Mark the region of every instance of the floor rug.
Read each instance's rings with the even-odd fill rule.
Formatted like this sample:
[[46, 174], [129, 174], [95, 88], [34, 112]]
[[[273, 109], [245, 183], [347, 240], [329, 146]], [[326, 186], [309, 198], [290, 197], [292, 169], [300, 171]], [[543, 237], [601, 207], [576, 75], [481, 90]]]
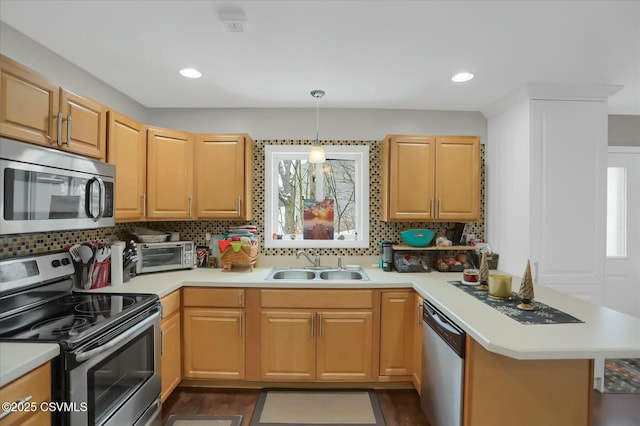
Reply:
[[605, 374], [604, 393], [640, 393], [640, 359], [605, 359]]
[[242, 426], [243, 415], [172, 415], [167, 420], [164, 426]]
[[342, 391], [316, 390], [312, 391], [296, 390], [264, 390], [259, 396], [251, 421], [250, 426], [281, 426], [285, 425], [308, 426], [322, 426], [326, 425], [337, 426], [386, 426], [375, 392], [371, 391]]

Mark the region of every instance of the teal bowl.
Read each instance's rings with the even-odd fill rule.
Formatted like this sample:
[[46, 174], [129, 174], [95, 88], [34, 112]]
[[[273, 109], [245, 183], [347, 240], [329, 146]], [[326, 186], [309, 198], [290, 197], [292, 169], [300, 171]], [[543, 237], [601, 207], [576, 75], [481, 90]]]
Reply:
[[434, 232], [428, 229], [411, 229], [400, 232], [401, 237], [405, 244], [409, 246], [416, 247], [425, 247], [429, 245], [435, 236]]

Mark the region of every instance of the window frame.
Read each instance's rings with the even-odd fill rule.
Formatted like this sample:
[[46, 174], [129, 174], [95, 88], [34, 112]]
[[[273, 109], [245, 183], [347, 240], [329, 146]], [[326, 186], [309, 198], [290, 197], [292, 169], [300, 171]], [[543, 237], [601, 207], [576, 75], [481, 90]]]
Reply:
[[265, 248], [369, 248], [370, 243], [369, 218], [369, 147], [365, 145], [354, 145], [350, 146], [342, 145], [322, 145], [327, 158], [343, 159], [356, 161], [356, 200], [355, 211], [356, 223], [361, 224], [358, 230], [359, 240], [281, 240], [273, 239], [272, 235], [278, 231], [274, 227], [275, 218], [274, 207], [278, 205], [277, 181], [278, 177], [277, 162], [283, 159], [306, 159], [311, 146], [305, 145], [296, 146], [288, 145], [265, 145], [265, 204], [264, 227], [264, 242]]

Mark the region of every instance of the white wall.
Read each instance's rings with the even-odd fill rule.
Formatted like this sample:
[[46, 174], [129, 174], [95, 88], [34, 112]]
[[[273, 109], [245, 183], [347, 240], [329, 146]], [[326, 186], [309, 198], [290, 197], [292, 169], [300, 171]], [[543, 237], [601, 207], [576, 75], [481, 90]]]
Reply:
[[[324, 140], [381, 140], [386, 134], [436, 134], [479, 135], [483, 144], [486, 140], [487, 128], [486, 118], [479, 112], [421, 111], [412, 110], [356, 109], [325, 109], [319, 108], [319, 139]], [[238, 109], [150, 109], [150, 124], [193, 132], [245, 132], [255, 139], [316, 139], [316, 109]]]
[[500, 254], [499, 266], [502, 271], [518, 276], [523, 275], [530, 251], [530, 113], [528, 100], [524, 99], [515, 105], [490, 118], [488, 124], [488, 132], [490, 136], [487, 143], [486, 154], [485, 173], [487, 177], [485, 201], [487, 240], [494, 251]]
[[608, 115], [608, 146], [640, 146], [640, 116], [632, 115]]
[[51, 81], [81, 95], [88, 97], [143, 123], [147, 121], [147, 109], [143, 106], [70, 62], [1, 21], [0, 22], [0, 53], [41, 74]]

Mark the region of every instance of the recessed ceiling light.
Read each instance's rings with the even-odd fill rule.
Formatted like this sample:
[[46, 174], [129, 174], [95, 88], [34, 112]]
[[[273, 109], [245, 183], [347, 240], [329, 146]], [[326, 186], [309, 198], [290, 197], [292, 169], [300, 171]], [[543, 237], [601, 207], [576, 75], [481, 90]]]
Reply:
[[194, 78], [199, 78], [203, 75], [198, 70], [191, 68], [184, 68], [179, 71], [181, 75], [187, 78], [191, 78], [196, 79]]
[[454, 75], [451, 79], [454, 82], [465, 82], [471, 80], [475, 76], [471, 73], [467, 72], [462, 72]]

